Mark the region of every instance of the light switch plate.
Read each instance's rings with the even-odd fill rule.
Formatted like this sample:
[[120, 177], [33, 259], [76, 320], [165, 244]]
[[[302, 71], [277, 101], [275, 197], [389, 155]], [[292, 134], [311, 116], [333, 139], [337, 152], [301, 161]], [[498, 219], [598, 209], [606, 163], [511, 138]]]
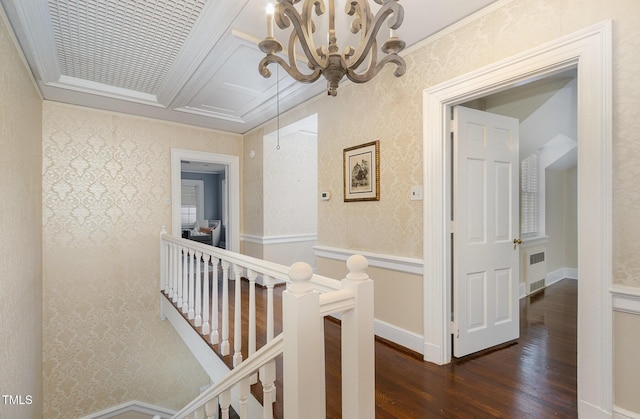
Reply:
[[411, 200], [423, 200], [423, 187], [421, 186], [412, 186], [411, 189]]

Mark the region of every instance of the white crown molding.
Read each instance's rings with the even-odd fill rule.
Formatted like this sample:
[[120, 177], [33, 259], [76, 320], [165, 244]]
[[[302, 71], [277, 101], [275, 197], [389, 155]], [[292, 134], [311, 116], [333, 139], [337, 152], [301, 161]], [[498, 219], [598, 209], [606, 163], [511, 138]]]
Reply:
[[79, 92], [98, 95], [115, 99], [119, 99], [151, 106], [162, 107], [166, 107], [158, 102], [158, 97], [155, 95], [129, 89], [113, 86], [78, 78], [61, 75], [57, 81], [47, 82], [45, 84], [46, 86], [73, 90]]
[[13, 22], [18, 21], [19, 25], [11, 24], [17, 38], [23, 40], [27, 45], [23, 50], [28, 61], [35, 64], [34, 73], [34, 79], [49, 82], [58, 80], [60, 73], [55, 45], [52, 43], [55, 38], [49, 14], [48, 2], [9, 0], [3, 3], [8, 17]]
[[339, 248], [324, 246], [314, 246], [314, 250], [316, 257], [320, 257], [342, 261], [346, 261], [352, 254], [359, 254], [363, 256], [367, 259], [369, 266], [392, 270], [406, 273], [422, 275], [424, 271], [424, 263], [422, 259], [418, 259], [399, 256], [381, 254], [356, 250]]
[[613, 299], [613, 311], [623, 312], [636, 315], [640, 315], [640, 288], [621, 285], [612, 285], [611, 292]]

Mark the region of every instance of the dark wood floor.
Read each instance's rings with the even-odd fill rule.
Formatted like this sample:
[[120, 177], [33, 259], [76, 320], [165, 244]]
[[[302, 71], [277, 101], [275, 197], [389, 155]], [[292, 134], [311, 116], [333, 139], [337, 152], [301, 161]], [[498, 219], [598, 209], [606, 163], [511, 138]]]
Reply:
[[446, 366], [437, 366], [405, 353], [381, 342], [376, 342], [376, 418], [577, 418], [577, 364], [576, 341], [577, 319], [577, 280], [563, 280], [533, 296], [521, 300], [521, 336], [517, 342], [498, 349], [459, 359]]
[[[532, 296], [521, 300], [521, 335], [518, 341], [485, 352], [454, 360], [450, 365], [440, 366], [422, 361], [419, 355], [403, 350], [380, 339], [375, 343], [376, 365], [376, 418], [577, 418], [576, 334], [577, 326], [577, 281], [563, 280]], [[340, 324], [328, 318], [325, 322], [325, 336], [327, 377], [327, 418], [341, 418], [340, 352]], [[258, 287], [256, 294], [259, 314], [266, 303], [266, 292]], [[276, 312], [280, 313], [282, 287], [275, 287]], [[263, 345], [264, 324], [258, 319], [258, 346]], [[274, 410], [275, 417], [283, 417], [281, 403], [276, 403]], [[278, 402], [282, 401], [282, 385], [278, 382]], [[281, 330], [280, 321], [276, 313], [276, 333]], [[222, 358], [229, 363], [231, 356]], [[247, 301], [243, 291], [243, 305]]]

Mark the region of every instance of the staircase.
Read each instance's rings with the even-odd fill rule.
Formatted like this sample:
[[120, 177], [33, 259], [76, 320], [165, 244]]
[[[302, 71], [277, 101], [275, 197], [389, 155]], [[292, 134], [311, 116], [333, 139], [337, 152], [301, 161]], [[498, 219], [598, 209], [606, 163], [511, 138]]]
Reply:
[[[373, 281], [366, 275], [367, 262], [365, 257], [354, 255], [347, 262], [348, 275], [341, 280], [314, 275], [309, 265], [301, 262], [287, 267], [184, 239], [170, 237], [163, 228], [160, 241], [161, 265], [161, 311], [163, 318], [168, 319], [211, 377], [214, 384], [176, 414], [172, 418], [228, 418], [233, 410], [242, 418], [326, 418], [324, 328], [324, 317], [339, 316], [342, 322], [341, 374], [342, 380], [342, 415], [346, 418], [375, 418], [374, 390]], [[256, 282], [262, 283], [264, 287], [256, 298]]]

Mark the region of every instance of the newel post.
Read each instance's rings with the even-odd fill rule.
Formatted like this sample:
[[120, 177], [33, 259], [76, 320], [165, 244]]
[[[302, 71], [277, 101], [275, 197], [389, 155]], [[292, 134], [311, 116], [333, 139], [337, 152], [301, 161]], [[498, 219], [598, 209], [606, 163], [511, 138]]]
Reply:
[[283, 359], [284, 391], [284, 416], [291, 418], [322, 419], [326, 418], [325, 394], [324, 335], [323, 318], [319, 313], [319, 294], [313, 290], [311, 280], [313, 273], [312, 268], [307, 263], [299, 262], [292, 265], [289, 271], [290, 281], [282, 295], [283, 305], [283, 331], [284, 353]]
[[374, 284], [365, 271], [368, 266], [366, 258], [360, 255], [353, 255], [346, 261], [349, 272], [343, 282], [343, 288], [353, 288], [356, 301], [355, 308], [343, 313], [341, 330], [342, 342], [342, 418], [366, 419], [375, 417], [375, 381], [374, 304]]

